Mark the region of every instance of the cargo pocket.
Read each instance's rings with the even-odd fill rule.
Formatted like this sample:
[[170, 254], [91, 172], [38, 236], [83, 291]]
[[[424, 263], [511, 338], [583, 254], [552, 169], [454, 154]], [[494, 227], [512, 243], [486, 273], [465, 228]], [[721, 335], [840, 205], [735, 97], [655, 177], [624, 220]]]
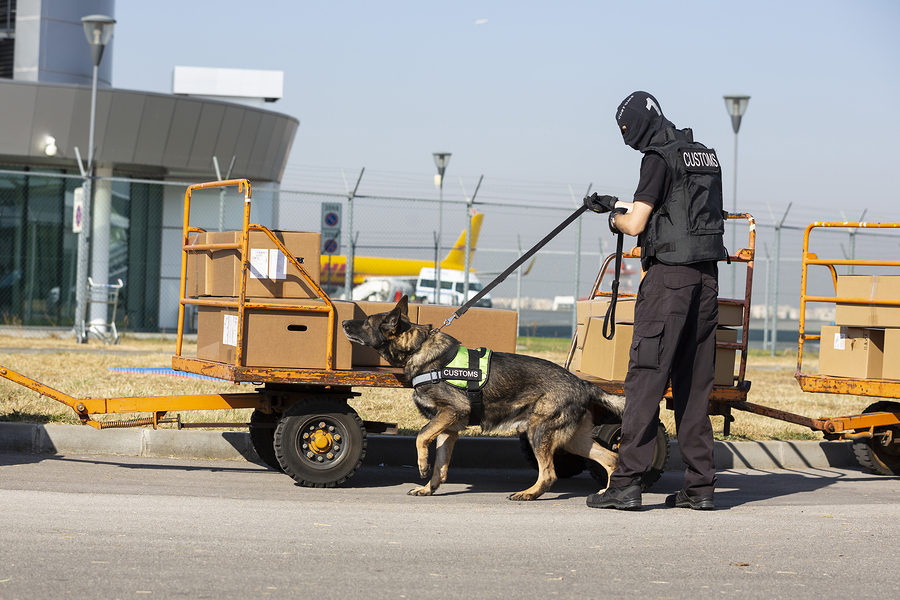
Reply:
[[660, 362], [660, 355], [662, 335], [665, 323], [664, 321], [645, 321], [634, 325], [632, 344], [632, 355], [635, 361], [634, 368], [643, 369], [659, 370]]

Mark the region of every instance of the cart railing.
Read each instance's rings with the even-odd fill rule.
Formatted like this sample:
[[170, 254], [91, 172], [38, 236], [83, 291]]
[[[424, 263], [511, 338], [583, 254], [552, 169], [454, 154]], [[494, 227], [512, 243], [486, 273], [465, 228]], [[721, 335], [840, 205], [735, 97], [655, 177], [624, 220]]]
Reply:
[[[756, 227], [755, 218], [748, 213], [728, 213], [725, 219], [746, 219], [749, 225], [748, 247], [740, 249], [721, 261], [731, 263], [731, 262], [746, 263], [747, 268], [744, 297], [735, 299], [719, 298], [719, 304], [739, 306], [743, 306], [743, 317], [740, 342], [716, 342], [717, 348], [740, 350], [740, 364], [738, 373], [731, 386], [715, 386], [719, 391], [720, 401], [739, 401], [745, 399], [750, 383], [745, 381], [748, 350], [748, 339], [755, 249]], [[615, 253], [605, 257], [589, 295], [588, 299], [611, 297], [612, 293], [599, 289], [610, 264], [615, 258]], [[565, 366], [568, 370], [574, 357], [577, 341], [577, 330], [573, 336]], [[639, 259], [641, 255], [639, 246], [623, 254], [623, 258], [634, 258]], [[634, 298], [636, 294], [619, 292], [617, 298]], [[740, 394], [730, 394], [725, 391], [724, 387], [736, 387]]]
[[[806, 312], [808, 303], [821, 303], [867, 305], [875, 304], [889, 306], [900, 306], [900, 300], [879, 299], [875, 301], [868, 297], [848, 296], [850, 297], [837, 296], [838, 266], [866, 267], [900, 267], [900, 260], [829, 259], [819, 257], [817, 253], [810, 252], [810, 239], [812, 231], [820, 228], [865, 229], [900, 229], [900, 223], [877, 223], [817, 222], [809, 225], [804, 232], [802, 256], [797, 368], [795, 376], [803, 390], [809, 392], [838, 393], [875, 397], [900, 398], [900, 381], [835, 377], [805, 373], [803, 367], [804, 348], [807, 341], [821, 341], [820, 334], [806, 332]], [[830, 270], [835, 295], [829, 296], [807, 294], [809, 280], [808, 273], [811, 266], [820, 266]]]
[[[251, 187], [248, 179], [237, 179], [191, 185], [185, 190], [180, 295], [176, 349], [176, 359], [181, 356], [183, 341], [185, 309], [187, 305], [236, 308], [238, 313], [237, 332], [237, 343], [234, 366], [244, 366], [243, 346], [245, 315], [246, 309], [259, 309], [302, 312], [327, 312], [328, 323], [326, 337], [326, 362], [325, 371], [333, 371], [334, 357], [334, 328], [336, 311], [331, 300], [295, 257], [291, 254], [271, 230], [263, 226], [250, 223]], [[248, 303], [246, 296], [246, 287], [250, 271], [249, 238], [250, 231], [261, 231], [271, 240], [310, 287], [322, 304], [315, 303], [302, 299], [290, 304], [278, 304], [257, 300]], [[244, 204], [240, 242], [207, 244], [190, 243], [191, 234], [206, 233], [203, 229], [189, 225], [192, 193], [196, 190], [238, 186], [238, 192], [244, 192]], [[188, 297], [187, 290], [188, 262], [189, 254], [208, 250], [237, 250], [241, 256], [240, 295], [232, 300], [217, 300]]]

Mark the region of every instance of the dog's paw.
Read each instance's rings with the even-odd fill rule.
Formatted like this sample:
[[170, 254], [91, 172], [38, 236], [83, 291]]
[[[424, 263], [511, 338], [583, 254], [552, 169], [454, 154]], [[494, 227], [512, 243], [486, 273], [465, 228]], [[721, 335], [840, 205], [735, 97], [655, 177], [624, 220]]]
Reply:
[[536, 499], [538, 497], [534, 494], [530, 493], [524, 492], [518, 492], [510, 495], [507, 499], [514, 501], [528, 501]]
[[421, 479], [427, 479], [431, 471], [431, 468], [429, 464], [425, 463], [419, 465], [419, 471]]
[[425, 486], [418, 487], [411, 490], [407, 492], [408, 495], [415, 496], [428, 496], [432, 495], [432, 491], [429, 484]]

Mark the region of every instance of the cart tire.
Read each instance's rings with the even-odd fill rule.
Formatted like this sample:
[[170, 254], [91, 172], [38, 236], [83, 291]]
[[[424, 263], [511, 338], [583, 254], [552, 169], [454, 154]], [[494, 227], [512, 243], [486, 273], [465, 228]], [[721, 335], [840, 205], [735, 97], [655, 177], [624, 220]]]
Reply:
[[[555, 472], [557, 477], [564, 479], [571, 478], [576, 476], [583, 472], [586, 466], [586, 460], [582, 457], [574, 454], [566, 453], [555, 453], [553, 459]], [[526, 460], [531, 468], [538, 471], [538, 463], [527, 437], [527, 433], [521, 433], [519, 438], [521, 450]]]
[[249, 436], [252, 447], [264, 464], [277, 471], [283, 471], [275, 452], [274, 445], [274, 441], [276, 426], [281, 415], [276, 413], [266, 413], [260, 410], [254, 410], [250, 418]]
[[[892, 476], [900, 475], [900, 454], [897, 450], [898, 446], [895, 441], [891, 448], [886, 448], [876, 439], [862, 440], [853, 442], [853, 451], [858, 461], [862, 467], [872, 473], [881, 475]], [[862, 413], [885, 412], [900, 413], [900, 403], [888, 401], [879, 401], [866, 408]], [[893, 432], [893, 440], [900, 440], [900, 428], [894, 427]]]
[[279, 422], [274, 434], [274, 451], [281, 468], [299, 484], [306, 487], [334, 487], [350, 478], [361, 465], [366, 452], [367, 436], [364, 424], [352, 407], [342, 402], [318, 398], [301, 401], [290, 407]]
[[[651, 469], [641, 477], [641, 488], [645, 490], [650, 488], [661, 476], [666, 469], [669, 459], [669, 441], [665, 427], [661, 422], [659, 422], [654, 454]], [[609, 422], [595, 426], [592, 433], [593, 439], [609, 450], [617, 452], [621, 435], [621, 422]], [[608, 487], [608, 475], [604, 467], [592, 460], [587, 460], [587, 466], [591, 475], [602, 488]]]

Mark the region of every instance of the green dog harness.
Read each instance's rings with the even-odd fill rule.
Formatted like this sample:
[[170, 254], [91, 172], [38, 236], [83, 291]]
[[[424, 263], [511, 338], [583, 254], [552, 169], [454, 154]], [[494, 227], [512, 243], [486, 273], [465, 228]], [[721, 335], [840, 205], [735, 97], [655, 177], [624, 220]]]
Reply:
[[427, 383], [435, 384], [443, 381], [460, 388], [466, 390], [470, 403], [470, 409], [469, 425], [475, 425], [480, 424], [483, 413], [482, 390], [488, 379], [492, 351], [486, 348], [468, 349], [460, 345], [457, 353], [452, 361], [440, 369], [429, 371], [413, 378], [412, 383], [413, 387]]

